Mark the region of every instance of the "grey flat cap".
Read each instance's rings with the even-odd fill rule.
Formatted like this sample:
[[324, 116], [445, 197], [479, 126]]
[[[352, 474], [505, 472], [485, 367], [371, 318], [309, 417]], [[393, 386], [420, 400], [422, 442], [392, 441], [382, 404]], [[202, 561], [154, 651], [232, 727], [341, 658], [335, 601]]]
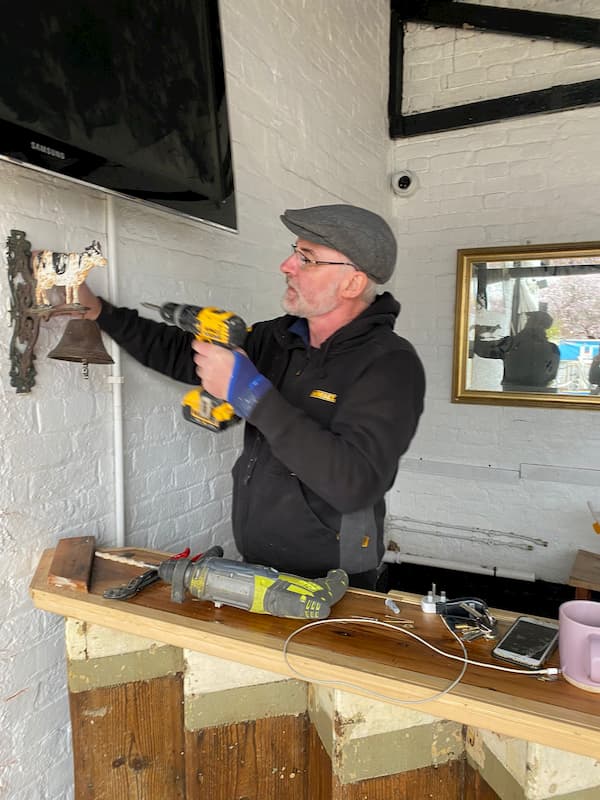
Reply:
[[553, 323], [553, 318], [546, 311], [537, 310], [526, 312], [527, 318], [527, 324], [532, 326], [541, 328], [545, 330], [551, 327]]
[[394, 270], [396, 260], [397, 248], [396, 240], [389, 225], [378, 215], [368, 210], [350, 205], [333, 204], [299, 209], [287, 209], [280, 218], [284, 225], [297, 236], [317, 244], [321, 244], [339, 251], [377, 283], [382, 284], [389, 280]]

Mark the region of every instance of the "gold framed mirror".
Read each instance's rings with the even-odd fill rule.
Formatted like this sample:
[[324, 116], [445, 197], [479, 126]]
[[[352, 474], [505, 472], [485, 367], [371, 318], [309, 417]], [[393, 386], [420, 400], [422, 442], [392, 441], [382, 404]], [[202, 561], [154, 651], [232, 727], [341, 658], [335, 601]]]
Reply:
[[452, 400], [456, 403], [564, 407], [600, 410], [600, 242], [533, 245], [459, 250], [457, 254], [457, 273]]

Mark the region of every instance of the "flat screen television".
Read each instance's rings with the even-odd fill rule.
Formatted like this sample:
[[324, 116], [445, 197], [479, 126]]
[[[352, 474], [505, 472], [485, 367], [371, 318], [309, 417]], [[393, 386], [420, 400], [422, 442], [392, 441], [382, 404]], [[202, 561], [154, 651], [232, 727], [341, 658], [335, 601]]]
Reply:
[[190, 216], [235, 229], [236, 223], [234, 187], [219, 16], [217, 0], [22, 0], [12, 5], [0, 28], [0, 156]]

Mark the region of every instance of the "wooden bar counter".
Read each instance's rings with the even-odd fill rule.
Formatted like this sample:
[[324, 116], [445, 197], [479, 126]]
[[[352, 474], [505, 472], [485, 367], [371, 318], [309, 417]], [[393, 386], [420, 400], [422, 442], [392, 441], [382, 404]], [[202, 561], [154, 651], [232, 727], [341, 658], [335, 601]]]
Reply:
[[[372, 707], [382, 706], [390, 719], [409, 713], [439, 724], [454, 725], [459, 737], [473, 738], [478, 729], [564, 752], [583, 762], [600, 758], [600, 695], [580, 691], [560, 677], [553, 682], [470, 665], [459, 685], [440, 695], [459, 674], [463, 664], [439, 655], [403, 632], [361, 622], [338, 623], [334, 620], [361, 617], [384, 619], [389, 613], [382, 594], [351, 589], [333, 609], [330, 623], [309, 628], [290, 641], [287, 663], [282, 652], [285, 640], [305, 622], [250, 613], [189, 598], [181, 605], [170, 600], [170, 586], [159, 581], [127, 601], [108, 601], [101, 595], [106, 588], [125, 583], [141, 569], [95, 557], [88, 592], [48, 581], [54, 550], [43, 553], [30, 587], [34, 604], [39, 608], [88, 625], [132, 635], [186, 652], [190, 664], [194, 655], [209, 664], [238, 665], [273, 674], [273, 678], [333, 696], [337, 692], [362, 704], [363, 723]], [[321, 743], [316, 742], [314, 731], [309, 735], [313, 754], [317, 751], [320, 777], [306, 762], [306, 781], [312, 780], [312, 789], [296, 781], [297, 793], [264, 785], [264, 797], [247, 789], [202, 789], [175, 756], [171, 792], [159, 788], [154, 795], [147, 788], [138, 796], [144, 799], [193, 798], [262, 800], [266, 797], [314, 800], [397, 797], [412, 800], [428, 794], [390, 794], [390, 786], [404, 786], [401, 782], [382, 784], [383, 767], [379, 776], [360, 774], [334, 767], [335, 776], [324, 784], [322, 765], [338, 751], [321, 729]], [[415, 627], [407, 628], [437, 648], [460, 657], [462, 652], [437, 615], [422, 613], [418, 596], [392, 592], [403, 619], [411, 619]], [[80, 735], [73, 721], [76, 798], [138, 798], [131, 790], [104, 789], [94, 791], [87, 757], [77, 750], [91, 745]], [[504, 796], [482, 782], [476, 791], [473, 777], [452, 795], [449, 773], [451, 758], [446, 759], [443, 791], [438, 787], [434, 796], [441, 798], [495, 798]], [[470, 660], [502, 665], [490, 655], [494, 643], [481, 639], [466, 645]], [[119, 550], [139, 559], [157, 561], [167, 555], [146, 550]], [[502, 633], [516, 615], [492, 609]], [[318, 729], [325, 717], [315, 711], [313, 718]], [[557, 653], [546, 666], [559, 666]], [[331, 737], [339, 736], [339, 715]], [[155, 714], [159, 732], [165, 717]], [[195, 747], [202, 741], [196, 724]], [[71, 687], [72, 717], [76, 706]], [[77, 773], [89, 770], [84, 779]]]

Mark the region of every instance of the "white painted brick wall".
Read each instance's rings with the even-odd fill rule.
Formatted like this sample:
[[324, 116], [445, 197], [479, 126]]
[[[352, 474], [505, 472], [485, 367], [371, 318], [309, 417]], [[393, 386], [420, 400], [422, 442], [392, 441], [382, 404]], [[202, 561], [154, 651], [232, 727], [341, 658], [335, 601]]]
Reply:
[[[600, 505], [600, 423], [597, 412], [450, 404], [456, 252], [460, 248], [535, 243], [598, 240], [598, 208], [600, 204], [600, 107], [589, 107], [566, 112], [519, 118], [460, 130], [395, 141], [393, 145], [394, 170], [409, 168], [417, 174], [421, 188], [410, 198], [394, 198], [394, 212], [400, 236], [401, 261], [393, 286], [404, 307], [399, 326], [417, 347], [425, 362], [428, 379], [426, 411], [390, 498], [390, 514], [420, 522], [392, 521], [388, 531], [406, 553], [530, 573], [544, 580], [566, 581], [577, 548], [598, 551], [599, 543], [586, 502]], [[510, 47], [530, 47], [531, 60], [520, 61], [515, 54], [513, 75], [535, 60], [533, 46], [542, 45], [550, 60], [545, 75], [551, 78], [573, 68], [572, 81], [587, 79], [590, 59], [600, 65], [600, 48], [581, 48], [540, 43], [482, 33], [456, 31], [451, 46], [465, 45], [463, 52], [482, 60], [471, 80], [478, 94], [454, 100], [462, 102], [497, 93], [488, 78], [494, 64], [507, 64]], [[427, 76], [427, 52], [434, 72], [449, 29], [422, 29], [407, 46], [408, 63], [418, 53], [420, 74]], [[539, 1], [509, 5], [532, 10], [600, 16], [598, 3]], [[510, 92], [540, 88], [538, 79], [525, 67]], [[407, 108], [422, 91], [422, 78], [404, 84]], [[536, 536], [549, 544], [523, 551], [523, 536]], [[471, 532], [472, 528], [493, 529], [508, 534], [491, 537]], [[472, 64], [456, 60], [456, 70], [473, 70]], [[448, 73], [448, 86], [461, 76]], [[444, 523], [465, 527], [463, 531], [444, 527]], [[417, 528], [425, 533], [407, 533], [405, 527]]]
[[[116, 201], [118, 282], [113, 298], [130, 305], [167, 298], [229, 306], [251, 321], [279, 314], [282, 281], [276, 269], [291, 239], [277, 218], [284, 208], [334, 201], [360, 202], [386, 215], [393, 211], [400, 243], [400, 267], [394, 286], [404, 306], [398, 329], [415, 342], [427, 366], [429, 389], [425, 417], [390, 499], [393, 514], [536, 534], [549, 540], [550, 547], [527, 552], [415, 537], [413, 549], [477, 562], [501, 555], [503, 563], [535, 569], [543, 578], [563, 577], [569, 554], [579, 546], [595, 547], [585, 501], [593, 487], [521, 479], [521, 464], [598, 469], [599, 437], [596, 416], [586, 412], [450, 405], [455, 252], [459, 247], [519, 242], [598, 238], [598, 109], [587, 109], [389, 144], [387, 137], [388, 7], [386, 0], [365, 4], [357, 0], [224, 0], [221, 7], [239, 215], [239, 234], [231, 234], [128, 201]], [[78, 366], [46, 360], [65, 324], [55, 319], [43, 326], [37, 350], [38, 383], [30, 395], [17, 396], [8, 379], [9, 317], [4, 302], [0, 308], [4, 333], [0, 335], [0, 427], [4, 444], [0, 468], [1, 613], [0, 795], [7, 800], [67, 800], [72, 797], [68, 709], [65, 686], [62, 619], [33, 609], [26, 590], [42, 551], [66, 535], [94, 534], [103, 544], [114, 541], [114, 497], [111, 390], [106, 381], [109, 367], [91, 367], [89, 383], [80, 380]], [[179, 411], [182, 388], [123, 357], [127, 542], [173, 549], [222, 541], [231, 551], [229, 472], [240, 443], [241, 428], [214, 437], [183, 422]], [[106, 246], [106, 200], [103, 194], [0, 161], [0, 235], [4, 240], [12, 228], [25, 230], [33, 246], [80, 249], [96, 237]], [[440, 73], [440, 57], [451, 65], [457, 47], [455, 35], [412, 50], [419, 81]], [[417, 171], [422, 189], [408, 200], [392, 198], [387, 182], [392, 165]], [[477, 67], [477, 48], [462, 54], [464, 70], [480, 68], [481, 80], [507, 80], [486, 52]], [[552, 10], [594, 15], [596, 0], [551, 0]], [[589, 68], [581, 50], [561, 54], [561, 69]], [[107, 275], [96, 270], [89, 279], [96, 290], [106, 293]], [[447, 477], [453, 463], [460, 469], [461, 479]], [[0, 279], [3, 298], [9, 295], [4, 274]], [[409, 103], [418, 95], [408, 82]]]
[[[287, 251], [291, 236], [278, 220], [284, 208], [338, 201], [361, 203], [386, 215], [391, 207], [387, 186], [390, 150], [386, 120], [389, 22], [387, 0], [364, 4], [359, 0], [223, 0], [221, 10], [237, 194], [239, 234], [229, 233], [129, 201], [115, 200], [118, 284], [112, 298], [131, 306], [167, 299], [232, 307], [249, 322], [279, 314], [284, 282], [277, 268]], [[62, 620], [34, 609], [28, 596], [28, 584], [42, 552], [63, 536], [93, 534], [104, 544], [115, 542], [111, 387], [107, 383], [110, 367], [90, 366], [89, 382], [79, 378], [79, 366], [45, 359], [64, 329], [64, 319], [43, 324], [37, 348], [37, 383], [30, 395], [18, 396], [8, 382], [10, 332], [6, 302], [0, 304], [0, 428], [4, 444], [0, 468], [1, 603], [0, 608], [0, 796], [4, 800], [68, 800], [72, 795], [68, 707], [65, 685]], [[187, 388], [145, 370], [123, 355], [127, 543], [178, 550], [187, 545], [200, 549], [217, 540], [233, 554], [230, 526], [230, 470], [241, 441], [241, 427], [215, 437], [183, 421], [179, 400]], [[107, 252], [106, 197], [100, 192], [0, 161], [0, 237], [5, 242], [12, 228], [25, 231], [33, 247], [80, 250], [95, 237]], [[107, 292], [107, 271], [92, 271], [89, 283], [102, 294]], [[9, 297], [5, 271], [0, 277], [2, 297]]]

